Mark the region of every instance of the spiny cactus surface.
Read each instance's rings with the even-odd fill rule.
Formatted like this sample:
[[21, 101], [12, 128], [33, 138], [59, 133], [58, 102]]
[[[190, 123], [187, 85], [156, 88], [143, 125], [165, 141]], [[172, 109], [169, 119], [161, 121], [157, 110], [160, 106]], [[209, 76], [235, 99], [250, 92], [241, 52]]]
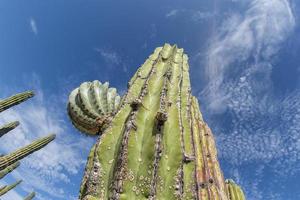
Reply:
[[16, 169], [16, 168], [20, 166], [20, 162], [16, 162], [10, 165], [4, 169], [0, 171], [0, 179], [1, 179], [9, 173]]
[[84, 82], [77, 88], [72, 91], [69, 97], [68, 110], [69, 115], [72, 121], [74, 126], [82, 132], [92, 135], [99, 134], [104, 125], [108, 124], [112, 117], [118, 109], [120, 102], [120, 97], [117, 93], [117, 90], [114, 88], [109, 88], [109, 83], [107, 82], [103, 84], [96, 80], [92, 82]]
[[209, 200], [215, 199], [220, 200], [228, 200], [229, 198], [223, 175], [217, 159], [217, 152], [212, 132], [203, 120], [200, 112], [197, 99], [191, 93], [188, 59], [187, 55], [175, 45], [164, 44], [164, 47], [157, 48], [154, 52], [138, 70], [128, 84], [128, 90], [122, 99], [120, 107], [92, 149], [89, 156], [80, 190], [79, 199], [84, 200], [112, 199], [133, 200], [155, 199], [160, 200], [190, 199]]
[[0, 128], [0, 137], [1, 137], [18, 126], [20, 124], [18, 123], [20, 122], [16, 121], [14, 122], [13, 122], [6, 124], [1, 127]]
[[1, 112], [11, 107], [21, 103], [34, 96], [34, 93], [31, 91], [25, 91], [27, 92], [20, 93], [12, 96], [6, 99], [0, 100], [0, 112]]
[[8, 192], [14, 188], [22, 182], [22, 180], [20, 180], [10, 185], [2, 187], [1, 189], [0, 187], [0, 197]]
[[35, 196], [35, 192], [31, 192], [28, 196], [23, 199], [25, 200], [32, 200]]
[[5, 168], [21, 159], [38, 150], [42, 148], [55, 139], [55, 134], [51, 134], [51, 135], [45, 137], [37, 140], [26, 146], [17, 150], [14, 152], [4, 156], [0, 157], [0, 170], [4, 170]]

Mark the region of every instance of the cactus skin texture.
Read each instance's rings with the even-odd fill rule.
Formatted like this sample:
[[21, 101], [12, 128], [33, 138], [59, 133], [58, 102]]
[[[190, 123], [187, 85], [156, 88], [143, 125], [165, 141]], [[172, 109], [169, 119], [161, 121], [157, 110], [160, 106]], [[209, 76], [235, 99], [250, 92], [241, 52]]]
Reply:
[[4, 195], [5, 194], [14, 188], [22, 182], [22, 180], [20, 180], [10, 185], [1, 187], [0, 190], [0, 196]]
[[34, 93], [31, 91], [25, 91], [27, 92], [20, 93], [12, 96], [6, 99], [0, 100], [0, 112], [1, 112], [11, 107], [21, 103], [34, 96]]
[[0, 179], [1, 179], [9, 173], [16, 169], [16, 168], [20, 166], [20, 162], [16, 162], [10, 165], [4, 169], [0, 171]]
[[226, 180], [226, 185], [229, 198], [229, 200], [244, 200], [246, 199], [244, 195], [243, 191], [233, 180], [229, 179]]
[[74, 126], [82, 132], [87, 134], [92, 135], [100, 134], [101, 130], [104, 128], [103, 125], [107, 125], [118, 109], [120, 102], [120, 97], [117, 93], [117, 90], [114, 88], [109, 88], [109, 83], [107, 82], [103, 84], [96, 80], [92, 82], [85, 82], [81, 84], [79, 88], [74, 89], [71, 93], [69, 97], [68, 109], [68, 113]]
[[20, 123], [17, 121], [13, 122], [3, 125], [5, 126], [0, 127], [0, 137], [1, 137], [18, 126]]
[[39, 150], [55, 139], [55, 134], [51, 134], [51, 135], [45, 137], [37, 140], [26, 146], [17, 150], [14, 152], [4, 156], [0, 157], [0, 170], [4, 170], [5, 168], [21, 159], [38, 150]]
[[189, 74], [188, 56], [175, 45], [166, 44], [162, 47], [156, 48], [154, 52], [138, 70], [128, 84], [128, 92], [123, 96], [120, 108], [113, 117], [111, 122], [103, 132], [101, 136], [93, 147], [88, 158], [84, 176], [81, 184], [79, 200], [104, 200], [108, 199], [117, 200], [155, 200], [191, 199], [202, 200], [229, 200], [224, 178], [217, 157], [217, 152], [212, 132], [203, 120], [196, 98], [192, 96]]
[[32, 200], [35, 196], [36, 195], [35, 192], [31, 192], [28, 196], [23, 199], [26, 200]]

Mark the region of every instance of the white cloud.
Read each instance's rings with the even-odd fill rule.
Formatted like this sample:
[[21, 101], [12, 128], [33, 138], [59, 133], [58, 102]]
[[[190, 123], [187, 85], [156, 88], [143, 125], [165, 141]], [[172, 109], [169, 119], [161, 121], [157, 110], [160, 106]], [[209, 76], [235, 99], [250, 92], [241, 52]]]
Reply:
[[38, 34], [38, 31], [35, 19], [31, 17], [29, 21], [30, 23], [30, 27], [32, 32], [36, 35]]
[[69, 197], [68, 190], [64, 190], [65, 187], [79, 187], [80, 183], [72, 184], [72, 179], [79, 174], [79, 170], [84, 167], [86, 160], [85, 153], [86, 155], [92, 143], [92, 138], [88, 138], [77, 133], [75, 134], [69, 132], [76, 132], [68, 128], [69, 121], [65, 123], [66, 117], [61, 113], [65, 114], [65, 105], [61, 106], [55, 105], [55, 102], [50, 102], [45, 98], [41, 89], [34, 90], [37, 95], [32, 99], [21, 104], [2, 113], [0, 117], [0, 125], [15, 120], [20, 120], [20, 126], [15, 129], [1, 138], [0, 143], [0, 152], [8, 153], [29, 143], [38, 138], [46, 136], [49, 133], [54, 133], [57, 135], [56, 139], [44, 148], [27, 157], [21, 161], [21, 166], [12, 173], [13, 179], [22, 179], [24, 180], [19, 187], [28, 192], [34, 190], [38, 192], [39, 199], [45, 199], [49, 200], [49, 196], [55, 199], [65, 199]]
[[172, 17], [178, 14], [179, 10], [178, 9], [174, 9], [170, 11], [165, 15], [166, 17], [167, 18]]
[[121, 63], [121, 58], [118, 54], [117, 52], [102, 48], [95, 48], [95, 51], [99, 53], [100, 53], [100, 54], [106, 62], [113, 64], [116, 64], [117, 65]]
[[[233, 68], [239, 63], [248, 60], [249, 58], [253, 59], [255, 63], [254, 67], [258, 66], [269, 68], [269, 61], [277, 52], [281, 44], [295, 27], [295, 20], [288, 0], [254, 0], [249, 4], [249, 8], [244, 15], [236, 14], [231, 14], [218, 31], [218, 34], [214, 36], [211, 42], [207, 53], [206, 72], [207, 78], [208, 76], [209, 85], [204, 92], [206, 97], [210, 103], [209, 106], [212, 111], [223, 112], [226, 106], [226, 102], [231, 96], [221, 88], [224, 83], [224, 78], [228, 71], [241, 70]], [[247, 68], [246, 63], [244, 68]]]

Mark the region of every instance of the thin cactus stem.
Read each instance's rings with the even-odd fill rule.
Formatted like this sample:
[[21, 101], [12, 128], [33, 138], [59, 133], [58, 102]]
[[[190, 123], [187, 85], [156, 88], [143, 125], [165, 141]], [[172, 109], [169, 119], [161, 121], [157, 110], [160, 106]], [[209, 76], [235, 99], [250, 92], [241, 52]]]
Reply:
[[49, 143], [55, 139], [55, 134], [52, 134], [48, 136], [37, 140], [30, 144], [24, 147], [19, 149], [14, 152], [4, 156], [0, 157], [0, 170], [2, 170], [9, 166], [10, 165], [36, 151], [44, 147]]
[[81, 186], [79, 200], [94, 200], [98, 199], [121, 200], [125, 199], [136, 200], [140, 199], [157, 200], [169, 199], [174, 200], [186, 200], [190, 199], [203, 200], [231, 200], [218, 160], [216, 148], [212, 132], [202, 118], [197, 99], [192, 96], [189, 74], [188, 58], [181, 48], [167, 44], [158, 48], [154, 52], [138, 70], [128, 84], [128, 90], [122, 99], [119, 108], [92, 149], [87, 163], [83, 180]]
[[20, 166], [20, 162], [16, 162], [10, 165], [4, 169], [0, 171], [0, 179], [1, 179], [6, 176], [6, 175], [14, 170], [18, 167]]
[[19, 121], [14, 121], [16, 122], [13, 122], [6, 124], [1, 127], [0, 128], [0, 137], [1, 137], [18, 126], [19, 125]]
[[32, 200], [35, 196], [36, 195], [35, 192], [30, 192], [32, 193], [28, 194], [29, 195], [25, 197], [24, 200]]
[[6, 99], [0, 100], [0, 112], [1, 112], [11, 107], [21, 103], [34, 96], [34, 93], [31, 91], [25, 91], [27, 92], [20, 93], [12, 96]]
[[5, 186], [1, 188], [0, 189], [0, 196], [4, 195], [5, 194], [14, 188], [22, 182], [22, 180], [20, 180], [10, 185]]

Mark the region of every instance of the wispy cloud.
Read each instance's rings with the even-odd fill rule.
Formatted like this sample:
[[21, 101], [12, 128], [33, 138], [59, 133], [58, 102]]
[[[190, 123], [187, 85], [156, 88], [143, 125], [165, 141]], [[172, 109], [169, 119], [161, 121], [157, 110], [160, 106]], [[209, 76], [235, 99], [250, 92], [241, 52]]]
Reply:
[[202, 20], [210, 18], [216, 15], [212, 12], [203, 11], [190, 9], [173, 9], [169, 11], [165, 14], [165, 16], [168, 20], [169, 19], [177, 18], [178, 16], [182, 17], [182, 15], [186, 15], [189, 21], [190, 20], [196, 22], [198, 22]]
[[29, 21], [31, 30], [36, 36], [38, 34], [38, 30], [35, 19], [31, 17]]
[[39, 87], [34, 91], [37, 93], [36, 97], [24, 103], [1, 114], [0, 119], [0, 125], [15, 120], [20, 120], [20, 126], [1, 139], [0, 144], [0, 148], [1, 152], [8, 153], [29, 143], [36, 139], [44, 136], [50, 133], [55, 133], [57, 136], [55, 140], [44, 148], [22, 160], [21, 165], [17, 170], [12, 173], [13, 179], [22, 179], [25, 181], [19, 187], [28, 192], [34, 190], [38, 192], [39, 199], [71, 199], [68, 187], [78, 187], [78, 183], [72, 183], [74, 176], [78, 175], [80, 169], [84, 167], [86, 158], [82, 152], [88, 152], [91, 145], [91, 138], [84, 137], [78, 134], [71, 134], [72, 130], [67, 127], [69, 123], [65, 123], [66, 117], [60, 113], [65, 113], [65, 106], [62, 107], [58, 106], [44, 98], [43, 91]]
[[99, 53], [100, 53], [100, 54], [106, 62], [118, 65], [119, 64], [121, 63], [121, 58], [118, 54], [117, 52], [110, 50], [102, 48], [95, 48], [95, 51]]

